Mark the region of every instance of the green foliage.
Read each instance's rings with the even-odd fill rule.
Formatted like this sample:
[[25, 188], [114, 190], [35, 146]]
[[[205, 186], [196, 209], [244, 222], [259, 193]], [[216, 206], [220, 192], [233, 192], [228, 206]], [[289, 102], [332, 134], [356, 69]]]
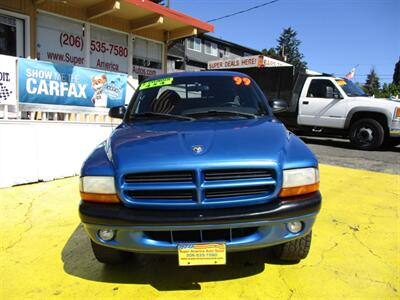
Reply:
[[261, 52], [263, 56], [264, 55], [275, 59], [282, 60], [282, 59], [279, 55], [275, 50], [274, 48], [268, 48], [270, 49], [263, 48]]
[[396, 63], [394, 72], [393, 77], [393, 81], [392, 83], [398, 86], [400, 86], [400, 59], [399, 57], [399, 61]]
[[384, 83], [381, 89], [380, 87], [379, 78], [374, 68], [373, 67], [367, 77], [365, 84], [363, 85], [357, 82], [356, 84], [360, 86], [364, 91], [367, 94], [371, 96], [373, 95], [378, 98], [385, 98], [400, 97], [400, 58], [399, 61], [396, 63], [393, 78], [393, 82], [389, 84]]
[[374, 68], [373, 67], [367, 77], [366, 81], [364, 85], [365, 90], [368, 95], [372, 96], [378, 93], [380, 87], [379, 78]]
[[388, 83], [384, 83], [382, 89], [378, 90], [375, 95], [376, 97], [381, 98], [389, 98], [394, 97], [400, 94], [400, 85], [397, 85], [393, 83], [387, 84]]
[[304, 61], [304, 55], [300, 52], [299, 48], [301, 41], [297, 37], [297, 32], [289, 26], [288, 28], [284, 28], [279, 38], [277, 39], [278, 45], [275, 49], [277, 54], [281, 56], [286, 57], [286, 61], [300, 69], [306, 69], [308, 63]]

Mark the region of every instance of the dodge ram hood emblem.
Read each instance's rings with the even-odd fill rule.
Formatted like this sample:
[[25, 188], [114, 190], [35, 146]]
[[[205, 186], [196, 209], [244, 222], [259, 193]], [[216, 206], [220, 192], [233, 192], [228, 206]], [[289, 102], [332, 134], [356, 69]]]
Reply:
[[192, 151], [196, 154], [201, 154], [204, 150], [203, 146], [197, 145], [193, 146], [192, 147]]

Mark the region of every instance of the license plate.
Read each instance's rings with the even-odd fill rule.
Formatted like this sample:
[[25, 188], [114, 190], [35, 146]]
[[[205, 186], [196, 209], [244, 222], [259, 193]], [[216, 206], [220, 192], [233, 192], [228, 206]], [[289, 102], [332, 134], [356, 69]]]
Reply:
[[226, 247], [225, 243], [183, 243], [178, 245], [178, 256], [179, 266], [188, 266], [211, 265], [226, 265]]

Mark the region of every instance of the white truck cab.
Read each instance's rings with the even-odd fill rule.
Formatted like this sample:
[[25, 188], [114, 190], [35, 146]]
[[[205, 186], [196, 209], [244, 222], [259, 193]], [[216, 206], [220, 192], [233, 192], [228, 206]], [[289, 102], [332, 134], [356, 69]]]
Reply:
[[311, 126], [318, 129], [330, 128], [335, 129], [341, 129], [346, 131], [350, 140], [355, 147], [362, 149], [371, 150], [380, 147], [384, 141], [395, 143], [399, 143], [400, 133], [400, 102], [384, 99], [369, 97], [356, 85], [352, 82], [346, 79], [327, 76], [309, 76], [305, 81], [299, 98], [297, 122], [299, 126]]

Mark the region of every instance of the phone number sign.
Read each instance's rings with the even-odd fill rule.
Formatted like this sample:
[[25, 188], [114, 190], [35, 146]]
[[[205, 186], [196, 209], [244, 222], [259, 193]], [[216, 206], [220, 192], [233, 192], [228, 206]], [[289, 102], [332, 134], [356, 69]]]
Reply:
[[[83, 30], [83, 24], [81, 23], [50, 15], [43, 13], [38, 13], [38, 29], [37, 48], [38, 58], [42, 60], [72, 65], [82, 66], [86, 66], [85, 57], [86, 45]], [[97, 27], [92, 25], [90, 32], [90, 43], [89, 47], [90, 55], [89, 67], [110, 71], [128, 73], [128, 35]]]
[[90, 67], [111, 71], [128, 73], [128, 38], [126, 34], [116, 32], [92, 26], [91, 28], [90, 57]]

